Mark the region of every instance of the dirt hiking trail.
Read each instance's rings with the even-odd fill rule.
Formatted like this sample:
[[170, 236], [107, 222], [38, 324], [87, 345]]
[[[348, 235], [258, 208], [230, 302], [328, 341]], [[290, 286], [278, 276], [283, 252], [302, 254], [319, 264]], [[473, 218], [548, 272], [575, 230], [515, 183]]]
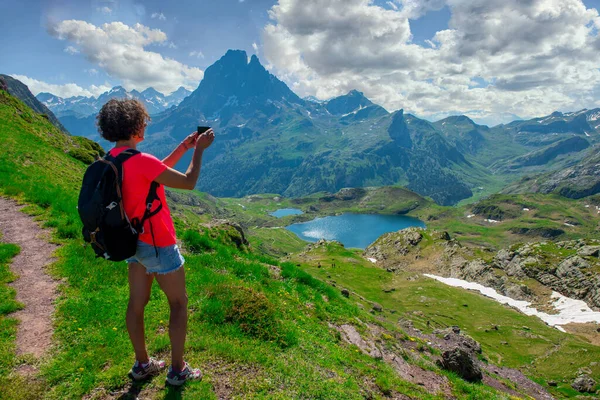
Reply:
[[17, 332], [16, 345], [18, 355], [30, 354], [40, 358], [50, 346], [53, 331], [52, 318], [54, 310], [54, 302], [57, 296], [57, 288], [58, 282], [45, 273], [45, 267], [54, 261], [52, 255], [57, 246], [48, 242], [50, 232], [41, 228], [33, 219], [20, 211], [24, 207], [19, 205], [15, 201], [0, 197], [0, 231], [2, 235], [1, 242], [17, 244], [20, 248], [20, 253], [12, 260], [10, 267], [13, 272], [18, 275], [18, 279], [10, 284], [16, 291], [16, 300], [24, 304], [24, 308], [10, 315], [20, 321]]

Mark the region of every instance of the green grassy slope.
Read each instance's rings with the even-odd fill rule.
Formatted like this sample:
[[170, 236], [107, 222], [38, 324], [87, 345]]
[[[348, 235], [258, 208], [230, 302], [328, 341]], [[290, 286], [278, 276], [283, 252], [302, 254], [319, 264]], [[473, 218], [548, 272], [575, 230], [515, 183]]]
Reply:
[[[1, 344], [0, 392], [5, 399], [32, 399], [103, 398], [142, 390], [143, 398], [214, 398], [218, 397], [356, 399], [402, 394], [415, 398], [436, 398], [417, 385], [402, 380], [387, 363], [375, 360], [341, 341], [339, 334], [329, 324], [357, 324], [356, 320], [382, 325], [398, 339], [406, 336], [395, 325], [380, 321], [340, 295], [338, 291], [309, 275], [290, 263], [282, 263], [246, 249], [233, 246], [226, 233], [201, 230], [193, 218], [177, 224], [186, 249], [190, 318], [187, 360], [205, 370], [206, 376], [202, 382], [189, 384], [182, 392], [167, 389], [159, 378], [139, 387], [128, 387], [127, 372], [134, 358], [124, 324], [127, 295], [126, 266], [96, 259], [80, 238], [80, 224], [76, 209], [77, 191], [86, 165], [69, 154], [88, 149], [89, 144], [62, 134], [45, 120], [0, 90], [0, 139], [6, 148], [0, 155], [0, 192], [29, 204], [27, 211], [54, 229], [53, 239], [62, 245], [50, 272], [62, 281], [55, 316], [54, 347], [42, 360], [16, 359], [13, 352], [15, 321], [0, 315]], [[169, 348], [167, 330], [168, 307], [164, 295], [154, 286], [146, 318], [147, 342], [152, 354], [167, 358]], [[445, 374], [456, 398], [506, 398], [489, 387], [465, 383], [454, 375]], [[26, 381], [11, 367], [24, 363], [33, 365], [40, 373]], [[8, 312], [16, 307], [10, 300], [0, 303]], [[9, 246], [6, 259], [17, 250]], [[1, 258], [2, 272], [6, 260]]]
[[[493, 364], [519, 369], [544, 386], [549, 379], [558, 382], [558, 389], [552, 389], [555, 395], [568, 397], [578, 394], [569, 387], [580, 368], [590, 368], [594, 377], [600, 380], [600, 365], [592, 364], [600, 358], [600, 347], [590, 344], [586, 340], [557, 330], [548, 326], [538, 318], [526, 316], [509, 307], [501, 305], [476, 293], [450, 287], [416, 273], [419, 268], [412, 266], [395, 273], [390, 273], [364, 259], [360, 251], [346, 249], [334, 243], [318, 247], [308, 252], [292, 256], [290, 260], [301, 265], [304, 270], [327, 282], [333, 282], [339, 287], [346, 288], [369, 300], [382, 304], [384, 311], [378, 314], [390, 322], [409, 321], [425, 333], [455, 325], [459, 326], [482, 345], [485, 354]], [[352, 297], [368, 310], [371, 305], [352, 294]], [[430, 262], [425, 257], [422, 263]]]

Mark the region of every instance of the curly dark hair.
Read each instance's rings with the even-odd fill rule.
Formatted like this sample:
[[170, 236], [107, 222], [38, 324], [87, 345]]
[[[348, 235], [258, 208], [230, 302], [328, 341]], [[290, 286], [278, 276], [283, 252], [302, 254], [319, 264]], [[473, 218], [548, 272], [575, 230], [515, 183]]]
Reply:
[[98, 130], [102, 137], [110, 142], [116, 142], [122, 140], [128, 140], [133, 136], [140, 133], [151, 119], [144, 105], [138, 99], [110, 99], [102, 108], [97, 116], [97, 122]]

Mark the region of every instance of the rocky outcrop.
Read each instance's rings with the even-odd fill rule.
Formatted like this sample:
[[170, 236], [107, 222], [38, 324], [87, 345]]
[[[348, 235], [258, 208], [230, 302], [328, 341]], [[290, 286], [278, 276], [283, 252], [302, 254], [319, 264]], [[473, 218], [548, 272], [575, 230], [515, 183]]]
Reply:
[[582, 198], [600, 193], [600, 155], [596, 152], [590, 152], [588, 157], [574, 165], [532, 178], [528, 177], [517, 183], [512, 185], [504, 190], [504, 193], [512, 193], [537, 192], [546, 194], [553, 193], [566, 197], [576, 199]]
[[584, 246], [580, 248], [579, 248], [577, 252], [578, 255], [584, 257], [598, 257], [600, 253], [600, 246]]
[[249, 245], [247, 238], [241, 225], [236, 222], [234, 222], [227, 220], [215, 220], [205, 225], [208, 228], [213, 232], [222, 232], [225, 236], [225, 240], [229, 241], [237, 247], [242, 248]]
[[404, 117], [404, 112], [402, 109], [395, 113], [388, 131], [390, 138], [394, 140], [396, 144], [400, 147], [407, 148], [411, 149], [413, 145], [409, 130]]
[[575, 379], [571, 386], [576, 390], [582, 393], [594, 393], [596, 385], [595, 380], [588, 375], [584, 374]]
[[594, 270], [594, 266], [597, 262], [597, 257], [600, 252], [600, 246], [594, 243], [589, 243], [582, 241], [568, 241], [556, 243], [557, 251], [561, 250], [571, 252], [576, 251], [577, 254], [565, 257], [560, 255], [552, 256], [543, 251], [540, 244], [527, 244], [513, 251], [501, 250], [494, 259], [493, 266], [503, 270], [510, 276], [514, 276], [518, 278], [531, 278], [535, 279], [544, 285], [566, 296], [585, 301], [592, 309], [600, 310], [600, 276]]
[[442, 360], [440, 363], [441, 367], [457, 374], [464, 379], [470, 382], [478, 382], [482, 380], [483, 376], [481, 369], [472, 355], [460, 347], [457, 347], [452, 350], [445, 351], [442, 355]]
[[396, 232], [388, 233], [383, 235], [375, 242], [366, 249], [363, 255], [368, 258], [374, 258], [378, 260], [387, 260], [390, 256], [399, 255], [404, 256], [416, 248], [423, 238], [423, 232], [426, 231], [422, 228], [409, 228]]
[[461, 332], [460, 328], [458, 326], [454, 326], [441, 330], [436, 330], [432, 334], [443, 337], [445, 344], [449, 349], [453, 349], [458, 347], [474, 356], [482, 353], [482, 349], [480, 344], [471, 337]]

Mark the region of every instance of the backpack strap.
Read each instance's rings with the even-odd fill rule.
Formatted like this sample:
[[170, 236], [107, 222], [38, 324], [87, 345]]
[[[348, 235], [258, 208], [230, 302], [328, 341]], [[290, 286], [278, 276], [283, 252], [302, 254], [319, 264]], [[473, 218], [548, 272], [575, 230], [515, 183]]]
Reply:
[[134, 149], [128, 149], [121, 152], [118, 156], [114, 157], [108, 151], [102, 159], [98, 160], [106, 165], [106, 169], [112, 168], [114, 172], [116, 179], [116, 188], [119, 199], [119, 206], [122, 220], [127, 218], [123, 204], [122, 188], [123, 178], [123, 163], [127, 160], [140, 152]]
[[116, 161], [121, 163], [122, 164], [130, 158], [136, 155], [141, 153], [140, 151], [133, 149], [130, 148], [121, 152], [118, 156], [114, 157]]
[[121, 186], [123, 181], [123, 163], [135, 155], [139, 154], [141, 153], [137, 150], [129, 148], [129, 149], [123, 151], [118, 155], [116, 157], [111, 155], [108, 151], [104, 157], [104, 161], [109, 163], [116, 167], [117, 171], [118, 185]]
[[[156, 182], [152, 182], [146, 199], [146, 206], [144, 214], [141, 220], [135, 218], [130, 222], [133, 228], [139, 232], [143, 230], [143, 227], [146, 220], [149, 220], [150, 224], [151, 234], [153, 241], [157, 259], [158, 257], [158, 250], [155, 241], [151, 218], [159, 213], [163, 207], [162, 201], [158, 195], [158, 189], [161, 185]], [[105, 159], [115, 165], [118, 171], [119, 179], [119, 186], [122, 184], [123, 170], [122, 166], [125, 161], [138, 154], [140, 154], [140, 151], [131, 148], [121, 152], [118, 156], [114, 157], [107, 153]], [[158, 201], [159, 203], [158, 207], [153, 211], [152, 208], [154, 201]]]
[[[152, 182], [150, 188], [149, 192], [146, 198], [146, 208], [143, 216], [141, 220], [135, 219], [132, 222], [134, 229], [139, 231], [143, 230], [143, 227], [146, 220], [149, 220], [151, 233], [156, 255], [157, 259], [159, 257], [158, 250], [155, 241], [153, 227], [151, 218], [156, 215], [162, 210], [163, 206], [162, 201], [158, 195], [158, 189], [160, 186], [160, 184], [156, 182]], [[160, 203], [157, 208], [152, 210], [153, 205], [156, 200]]]

